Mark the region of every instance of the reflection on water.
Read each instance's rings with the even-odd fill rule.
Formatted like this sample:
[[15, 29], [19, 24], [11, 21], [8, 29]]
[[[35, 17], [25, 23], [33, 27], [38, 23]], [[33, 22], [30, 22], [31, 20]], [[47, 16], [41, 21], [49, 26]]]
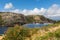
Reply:
[[31, 28], [40, 27], [48, 25], [49, 24], [27, 24], [23, 25], [23, 26]]
[[[47, 23], [43, 24], [42, 24], [36, 23], [38, 24], [26, 24], [22, 26], [31, 28], [40, 27], [48, 25]], [[9, 28], [7, 27], [0, 27], [0, 34], [4, 34], [4, 32]]]

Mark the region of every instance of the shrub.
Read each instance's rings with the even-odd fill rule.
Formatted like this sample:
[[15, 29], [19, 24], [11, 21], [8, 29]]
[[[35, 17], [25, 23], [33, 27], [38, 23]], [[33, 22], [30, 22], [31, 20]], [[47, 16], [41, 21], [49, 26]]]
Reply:
[[56, 38], [60, 38], [60, 29], [59, 29], [55, 31], [55, 36]]
[[25, 40], [26, 37], [30, 37], [31, 35], [29, 30], [25, 28], [19, 27], [15, 27], [13, 28], [9, 28], [6, 33], [5, 36], [6, 37], [2, 40]]

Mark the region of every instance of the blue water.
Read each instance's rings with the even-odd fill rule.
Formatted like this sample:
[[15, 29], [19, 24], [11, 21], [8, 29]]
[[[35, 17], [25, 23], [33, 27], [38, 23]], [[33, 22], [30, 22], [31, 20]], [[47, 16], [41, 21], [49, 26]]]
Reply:
[[[32, 28], [39, 27], [46, 26], [48, 24], [26, 24], [22, 26]], [[5, 33], [8, 28], [9, 27], [0, 27], [0, 34], [4, 34], [4, 31]]]
[[0, 34], [4, 34], [4, 32], [9, 28], [7, 27], [0, 27]]
[[31, 28], [40, 27], [48, 25], [49, 24], [27, 24], [23, 25], [23, 26]]

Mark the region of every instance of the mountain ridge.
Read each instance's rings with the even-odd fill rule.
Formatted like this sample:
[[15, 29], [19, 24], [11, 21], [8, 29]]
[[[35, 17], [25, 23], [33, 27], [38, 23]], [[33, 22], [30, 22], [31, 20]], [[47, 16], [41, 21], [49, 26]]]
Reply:
[[42, 23], [47, 22], [48, 24], [48, 22], [52, 23], [56, 21], [53, 20], [45, 17], [46, 16], [40, 15], [28, 15], [26, 16], [20, 13], [19, 15], [19, 13], [7, 12], [0, 12], [0, 16], [1, 15], [3, 20], [4, 20], [5, 25], [7, 25], [17, 23], [25, 24], [26, 23], [34, 23], [32, 22], [37, 23]]

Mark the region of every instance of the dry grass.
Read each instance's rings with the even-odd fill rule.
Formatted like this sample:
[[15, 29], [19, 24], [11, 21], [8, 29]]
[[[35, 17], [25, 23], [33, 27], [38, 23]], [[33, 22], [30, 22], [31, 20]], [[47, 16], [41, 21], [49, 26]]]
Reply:
[[0, 36], [0, 40], [2, 40], [4, 36]]

